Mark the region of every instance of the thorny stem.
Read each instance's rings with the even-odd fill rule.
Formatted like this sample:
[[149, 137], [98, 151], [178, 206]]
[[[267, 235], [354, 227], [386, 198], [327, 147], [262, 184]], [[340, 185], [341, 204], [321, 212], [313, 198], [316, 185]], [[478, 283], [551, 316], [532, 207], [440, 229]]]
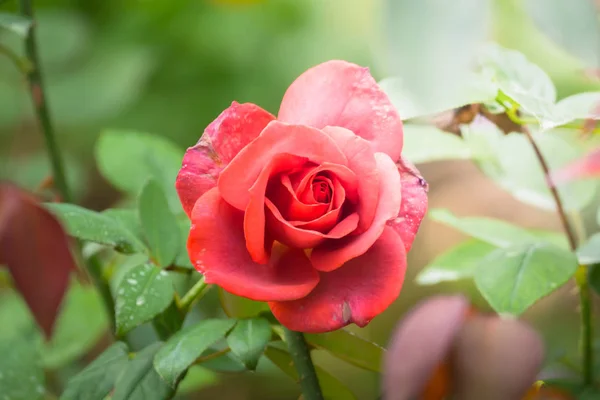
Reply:
[[[56, 141], [55, 134], [51, 121], [45, 94], [35, 36], [36, 27], [34, 22], [27, 34], [25, 41], [25, 50], [27, 58], [30, 63], [30, 67], [26, 75], [29, 83], [30, 93], [34, 104], [35, 112], [43, 133], [47, 148], [51, 161], [55, 184], [62, 197], [62, 201], [72, 202], [72, 197], [67, 183], [63, 164], [59, 148]], [[20, 10], [22, 15], [34, 21], [33, 4], [33, 0], [20, 0]]]
[[323, 395], [319, 384], [314, 366], [311, 358], [309, 349], [304, 337], [303, 333], [292, 331], [284, 327], [283, 328], [284, 339], [287, 345], [295, 367], [298, 373], [300, 386], [302, 391], [304, 400], [324, 400]]
[[[593, 384], [593, 369], [594, 365], [593, 342], [592, 310], [588, 277], [588, 272], [586, 266], [580, 265], [577, 270], [575, 276], [575, 280], [579, 290], [580, 303], [581, 307], [581, 336], [580, 343], [582, 355], [584, 384], [588, 385]], [[531, 144], [538, 160], [548, 181], [548, 186], [556, 205], [557, 211], [562, 225], [569, 243], [570, 249], [575, 253], [577, 246], [577, 240], [569, 222], [558, 191], [554, 184], [549, 179], [550, 173], [549, 167], [544, 157], [536, 143], [530, 131], [526, 126], [522, 126], [522, 130]]]
[[193, 302], [201, 298], [206, 292], [210, 286], [206, 284], [204, 276], [201, 277], [194, 285], [184, 296], [179, 303], [179, 308], [185, 312], [187, 312], [191, 306]]

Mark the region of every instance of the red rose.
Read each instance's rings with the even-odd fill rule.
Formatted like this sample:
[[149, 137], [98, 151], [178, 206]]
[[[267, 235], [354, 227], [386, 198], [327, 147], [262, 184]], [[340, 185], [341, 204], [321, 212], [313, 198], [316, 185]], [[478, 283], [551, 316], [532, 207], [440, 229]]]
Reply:
[[234, 103], [209, 125], [198, 143], [187, 150], [176, 184], [182, 204], [192, 223], [188, 244], [189, 257], [208, 282], [216, 284], [235, 295], [268, 302], [275, 317], [289, 329], [305, 332], [324, 332], [338, 329], [353, 322], [362, 327], [389, 306], [399, 295], [406, 268], [406, 256], [427, 207], [426, 184], [414, 167], [400, 157], [403, 143], [402, 121], [387, 96], [378, 86], [367, 69], [344, 61], [329, 61], [306, 71], [287, 89], [277, 118], [256, 105]]

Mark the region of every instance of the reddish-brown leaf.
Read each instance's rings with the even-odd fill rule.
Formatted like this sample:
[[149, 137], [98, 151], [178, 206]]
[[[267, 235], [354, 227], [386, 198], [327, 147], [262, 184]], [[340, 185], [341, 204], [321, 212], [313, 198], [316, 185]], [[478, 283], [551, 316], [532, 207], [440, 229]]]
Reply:
[[34, 197], [12, 185], [0, 183], [0, 263], [7, 266], [13, 278], [16, 287], [22, 295], [39, 325], [47, 337], [50, 337], [60, 305], [68, 285], [70, 272], [75, 269], [75, 263], [69, 248], [67, 236], [56, 218], [41, 206]]

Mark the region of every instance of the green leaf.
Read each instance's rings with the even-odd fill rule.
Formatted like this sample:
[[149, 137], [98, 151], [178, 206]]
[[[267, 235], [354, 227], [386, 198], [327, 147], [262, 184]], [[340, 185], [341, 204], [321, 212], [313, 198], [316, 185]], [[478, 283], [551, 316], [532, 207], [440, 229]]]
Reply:
[[269, 322], [262, 318], [255, 318], [251, 319], [245, 319], [239, 320], [234, 328], [227, 337], [227, 343], [232, 351], [244, 364], [248, 369], [255, 370], [259, 359], [263, 353], [272, 336], [271, 327]]
[[188, 393], [194, 393], [205, 387], [212, 386], [219, 382], [219, 376], [214, 372], [200, 366], [194, 366], [189, 368], [187, 374], [181, 381], [178, 386], [177, 392], [181, 395]]
[[[472, 65], [476, 59], [478, 48], [485, 42], [489, 28], [489, 0], [461, 0], [457, 3], [443, 0], [416, 1], [404, 0], [387, 0], [385, 14], [392, 74], [402, 79], [402, 91], [407, 94], [413, 104], [413, 109], [426, 111], [452, 108], [456, 102], [457, 93], [464, 92], [468, 82], [472, 79]], [[469, 13], [462, 12], [468, 8]], [[401, 115], [404, 111], [399, 107]]]
[[[355, 400], [356, 396], [343, 383], [320, 367], [319, 366], [315, 366], [317, 377], [325, 400]], [[292, 359], [289, 353], [281, 349], [270, 346], [269, 345], [265, 351], [265, 356], [287, 375], [297, 382], [299, 381], [298, 373], [294, 367]]]
[[557, 103], [555, 108], [556, 114], [562, 116], [562, 121], [557, 121], [562, 125], [575, 120], [596, 119], [596, 120], [600, 119], [600, 96], [600, 92], [583, 92], [564, 98]]
[[577, 255], [579, 262], [583, 265], [589, 265], [593, 264], [600, 263], [600, 233], [597, 233], [589, 237], [587, 241], [577, 249]]
[[379, 82], [380, 87], [388, 96], [394, 106], [398, 111], [402, 120], [406, 120], [419, 117], [430, 116], [434, 114], [454, 109], [470, 104], [484, 103], [494, 101], [497, 95], [498, 90], [495, 84], [490, 80], [479, 74], [473, 74], [470, 78], [465, 80], [464, 85], [457, 90], [447, 94], [436, 102], [429, 102], [419, 103], [410, 92], [410, 84], [403, 84], [402, 79], [398, 77], [392, 77], [384, 79]]
[[8, 30], [14, 33], [23, 38], [27, 36], [32, 26], [32, 22], [31, 19], [19, 15], [1, 12], [0, 13], [0, 29]]
[[137, 195], [150, 177], [158, 181], [167, 197], [170, 208], [177, 213], [182, 211], [179, 199], [174, 187], [175, 181], [182, 162], [184, 151], [165, 138], [145, 133], [130, 131], [106, 131], [99, 137], [95, 150], [98, 167], [103, 176], [116, 187], [132, 195]]
[[91, 363], [74, 377], [70, 379], [60, 399], [61, 400], [104, 400], [113, 388], [117, 379], [121, 373], [126, 367], [129, 362], [127, 345], [121, 342], [117, 342], [108, 348]]
[[546, 243], [530, 243], [496, 250], [482, 260], [475, 273], [475, 283], [481, 293], [495, 311], [515, 315], [519, 315], [541, 298], [549, 294], [568, 281], [574, 274], [578, 266], [576, 256], [568, 251]]
[[451, 159], [469, 159], [472, 155], [469, 147], [460, 137], [440, 130], [432, 126], [426, 125], [404, 124], [404, 139], [403, 156], [414, 163], [421, 163]]
[[168, 205], [167, 200], [161, 187], [155, 180], [149, 180], [142, 190], [139, 199], [139, 210], [140, 220], [146, 237], [150, 247], [151, 253], [159, 266], [164, 267], [171, 265], [180, 250], [180, 229], [178, 224], [176, 218], [170, 210]]
[[439, 255], [430, 263], [420, 271], [416, 278], [417, 283], [421, 285], [433, 285], [441, 282], [452, 281], [468, 278], [472, 278], [482, 258], [486, 256], [497, 248], [494, 246], [482, 241], [474, 239], [469, 239]]
[[108, 328], [108, 318], [101, 297], [93, 286], [85, 286], [72, 282], [58, 318], [56, 328], [51, 340], [42, 346], [42, 360], [45, 367], [53, 369], [73, 361], [88, 352], [101, 338]]
[[516, 244], [540, 240], [523, 228], [511, 224], [504, 221], [483, 217], [457, 217], [448, 210], [444, 209], [434, 209], [429, 212], [429, 217], [433, 220], [455, 228], [461, 232], [494, 246], [501, 247], [507, 247]]
[[595, 292], [600, 294], [600, 264], [595, 264], [597, 265], [590, 266], [589, 277], [589, 283], [592, 288]]
[[164, 346], [157, 354], [154, 363], [156, 370], [163, 379], [174, 388], [183, 374], [194, 362], [201, 354], [216, 342], [224, 338], [227, 333], [235, 324], [235, 320], [227, 319], [207, 319], [185, 329], [179, 332], [166, 342]]
[[138, 353], [128, 364], [125, 370], [116, 382], [114, 393], [111, 400], [167, 400], [172, 398], [173, 390], [161, 378], [153, 367], [153, 359], [162, 346], [162, 342], [158, 342], [147, 347]]
[[218, 357], [207, 360], [202, 362], [202, 367], [218, 372], [237, 373], [242, 372], [247, 370], [246, 366], [234, 355], [230, 351]]
[[526, 0], [525, 4], [527, 12], [542, 32], [570, 53], [580, 59], [588, 66], [594, 68], [600, 68], [600, 23], [598, 17], [598, 12], [592, 0]]
[[39, 362], [36, 347], [31, 345], [31, 333], [34, 331], [30, 331], [22, 332], [21, 335], [8, 342], [3, 342], [0, 346], [0, 392], [3, 396], [3, 399], [18, 400], [35, 400], [42, 399], [45, 392], [44, 381], [44, 374]]
[[187, 241], [189, 234], [191, 226], [191, 221], [186, 217], [179, 220], [180, 237], [179, 250], [177, 256], [173, 264], [177, 266], [192, 269], [194, 269], [194, 267], [190, 260], [189, 255], [187, 248]]
[[162, 312], [172, 303], [175, 291], [171, 280], [166, 272], [155, 266], [148, 264], [143, 264], [129, 270], [120, 282], [116, 297], [115, 308], [115, 313], [117, 329], [117, 336], [121, 337], [135, 327], [150, 320]]
[[331, 354], [339, 358], [364, 369], [380, 373], [382, 373], [383, 359], [386, 350], [379, 345], [362, 338], [349, 331], [341, 330], [320, 334], [306, 334], [305, 336], [308, 343], [318, 348], [326, 350]]
[[538, 66], [532, 63], [522, 54], [516, 51], [507, 49], [495, 44], [490, 44], [483, 53], [480, 62], [484, 71], [493, 77], [501, 91], [519, 104], [523, 110], [539, 119], [545, 128], [549, 128], [553, 125], [544, 125], [548, 119], [552, 116], [556, 99], [556, 90], [549, 76]]
[[268, 303], [255, 301], [242, 297], [234, 295], [218, 287], [219, 300], [224, 311], [229, 317], [238, 318], [251, 318], [257, 316], [262, 312], [269, 311]]
[[100, 213], [111, 218], [122, 224], [127, 230], [134, 234], [137, 239], [142, 243], [144, 239], [143, 231], [140, 219], [137, 210], [133, 209], [124, 209], [116, 208], [114, 209], [106, 209]]
[[118, 251], [125, 253], [137, 253], [146, 251], [144, 244], [138, 240], [135, 236], [120, 223], [106, 215], [71, 204], [65, 204], [51, 203], [45, 205], [52, 213], [56, 215], [65, 227], [69, 235], [83, 240], [95, 242], [113, 247]]

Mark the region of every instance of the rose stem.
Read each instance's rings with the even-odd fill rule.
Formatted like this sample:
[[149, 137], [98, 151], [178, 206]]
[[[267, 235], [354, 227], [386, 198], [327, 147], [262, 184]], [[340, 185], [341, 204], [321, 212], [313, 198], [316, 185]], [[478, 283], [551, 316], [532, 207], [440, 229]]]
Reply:
[[[25, 43], [25, 50], [29, 68], [25, 71], [34, 105], [36, 117], [43, 133], [48, 153], [51, 160], [54, 181], [63, 201], [71, 203], [73, 199], [67, 183], [64, 167], [59, 146], [55, 138], [55, 133], [51, 121], [43, 83], [35, 35], [36, 27], [33, 9], [33, 0], [20, 0], [20, 11], [22, 15], [32, 21], [32, 25], [26, 34]], [[98, 260], [93, 255], [85, 264], [92, 281], [100, 293], [111, 320], [112, 327], [114, 328], [114, 302], [108, 285], [102, 275], [102, 268]], [[81, 250], [81, 243], [79, 243], [79, 250]]]
[[[582, 355], [584, 384], [589, 385], [593, 384], [593, 365], [594, 367], [593, 340], [592, 310], [587, 269], [585, 265], [579, 265], [575, 275], [575, 280], [579, 290], [580, 303], [581, 309], [581, 337], [580, 339]], [[575, 253], [577, 246], [577, 242], [573, 231], [570, 225], [562, 202], [558, 191], [555, 186], [550, 180], [550, 172], [549, 167], [540, 149], [537, 145], [530, 131], [526, 126], [522, 126], [522, 131], [525, 134], [533, 149], [546, 177], [549, 189], [555, 202], [558, 214], [569, 243], [570, 249]]]
[[304, 337], [303, 333], [290, 330], [283, 326], [284, 339], [287, 345], [295, 367], [298, 373], [300, 386], [302, 391], [304, 400], [323, 400], [323, 396], [319, 384], [307, 344]]
[[202, 297], [206, 292], [209, 287], [205, 282], [205, 277], [202, 275], [201, 277], [194, 285], [184, 296], [181, 300], [179, 304], [179, 309], [187, 313], [193, 302]]

